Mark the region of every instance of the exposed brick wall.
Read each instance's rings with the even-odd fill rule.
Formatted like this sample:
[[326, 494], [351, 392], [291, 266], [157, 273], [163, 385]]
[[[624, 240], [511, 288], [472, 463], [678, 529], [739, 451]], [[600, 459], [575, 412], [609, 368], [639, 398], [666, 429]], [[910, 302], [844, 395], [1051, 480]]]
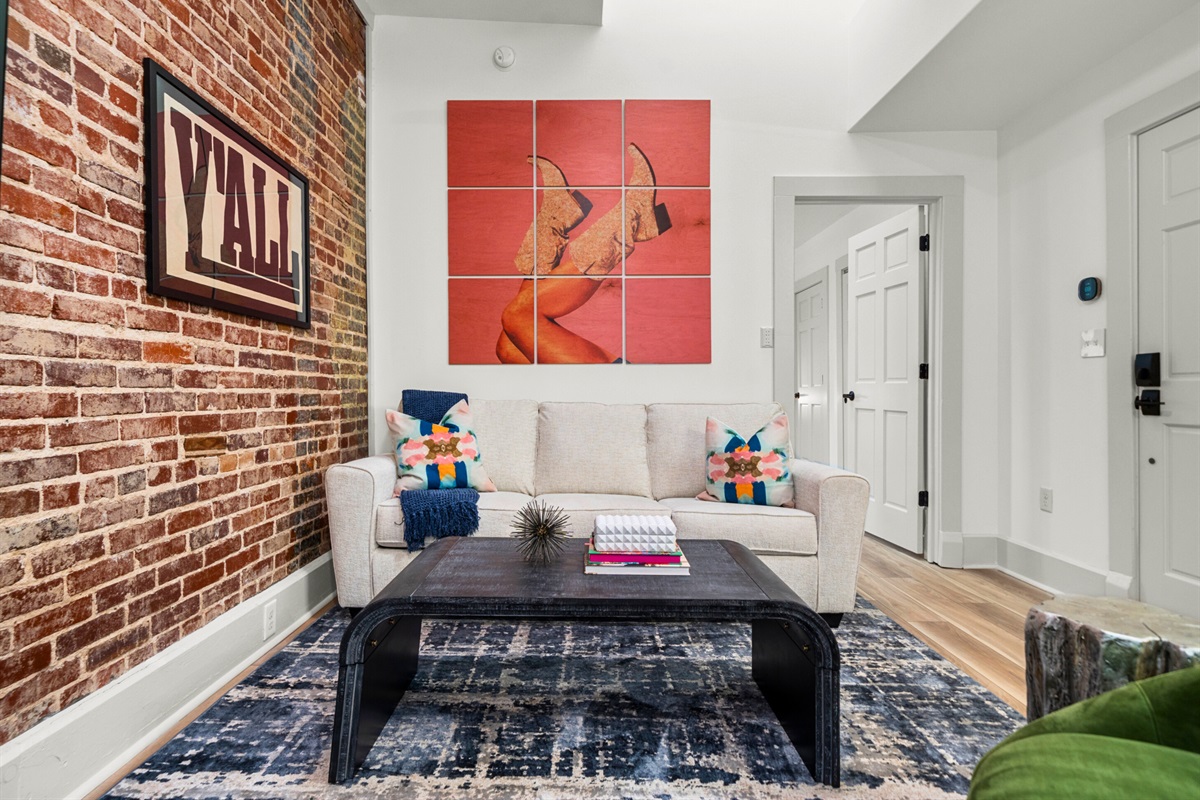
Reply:
[[[328, 465], [367, 454], [365, 302], [365, 33], [350, 0], [11, 0], [0, 202], [0, 741], [7, 741], [307, 563], [329, 548], [322, 476]], [[142, 57], [151, 56], [309, 178], [312, 329], [300, 330], [146, 294], [143, 216]]]

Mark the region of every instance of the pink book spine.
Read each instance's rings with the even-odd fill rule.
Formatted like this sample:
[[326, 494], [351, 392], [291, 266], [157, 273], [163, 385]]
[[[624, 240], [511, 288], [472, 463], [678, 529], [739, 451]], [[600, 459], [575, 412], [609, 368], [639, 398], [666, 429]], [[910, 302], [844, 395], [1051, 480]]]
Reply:
[[616, 563], [627, 564], [631, 563], [644, 564], [681, 564], [681, 557], [677, 555], [665, 554], [650, 554], [607, 552], [608, 553], [589, 554], [590, 563]]

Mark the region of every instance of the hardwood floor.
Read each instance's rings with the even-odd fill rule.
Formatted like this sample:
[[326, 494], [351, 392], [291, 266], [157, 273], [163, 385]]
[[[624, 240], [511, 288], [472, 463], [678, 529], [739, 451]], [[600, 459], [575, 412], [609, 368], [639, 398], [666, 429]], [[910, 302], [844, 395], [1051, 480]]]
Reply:
[[[1023, 627], [1028, 608], [1052, 595], [996, 570], [974, 569], [944, 569], [869, 536], [865, 540], [857, 588], [860, 595], [1017, 710], [1025, 714], [1024, 650]], [[237, 676], [88, 796], [88, 800], [98, 798], [241, 680], [286, 645], [285, 641]], [[288, 642], [329, 609], [329, 605], [293, 633]]]
[[865, 540], [857, 587], [858, 593], [1022, 714], [1027, 710], [1024, 665], [1024, 621], [1030, 607], [1053, 595], [994, 569], [944, 569], [868, 535]]

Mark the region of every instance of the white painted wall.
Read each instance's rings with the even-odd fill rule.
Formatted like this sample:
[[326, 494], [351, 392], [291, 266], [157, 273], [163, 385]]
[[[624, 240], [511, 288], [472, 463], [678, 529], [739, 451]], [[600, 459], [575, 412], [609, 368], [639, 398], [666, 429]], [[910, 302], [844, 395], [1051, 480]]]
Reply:
[[[772, 396], [772, 351], [758, 347], [758, 327], [772, 324], [773, 176], [790, 175], [964, 175], [966, 183], [966, 365], [964, 453], [964, 521], [995, 533], [996, 499], [996, 166], [994, 133], [854, 135], [844, 133], [845, 8], [816, 0], [763, 2], [740, 7], [680, 0], [607, 0], [603, 28], [376, 17], [371, 44], [368, 282], [370, 289], [370, 403], [374, 450], [387, 450], [382, 410], [396, 403], [403, 388], [455, 389], [486, 397], [628, 402], [769, 400]], [[712, 365], [449, 366], [447, 360], [446, 99], [480, 99], [635, 98], [708, 98], [712, 100]], [[506, 73], [492, 67], [491, 52], [502, 43], [516, 49], [516, 65]]]
[[847, 103], [846, 130], [853, 126], [883, 98], [923, 59], [979, 4], [982, 0], [864, 0], [849, 21], [847, 37]]
[[[1000, 372], [1004, 396], [1001, 405], [1001, 533], [1011, 542], [1102, 574], [1108, 570], [1108, 460], [1133, 456], [1107, 452], [1108, 414], [1128, 414], [1130, 409], [1106, 407], [1106, 370], [1131, 368], [1106, 358], [1081, 359], [1080, 334], [1083, 329], [1106, 327], [1106, 297], [1084, 304], [1075, 297], [1078, 280], [1091, 274], [1105, 278], [1105, 118], [1200, 69], [1200, 8], [1193, 9], [1073, 82], [1011, 122], [999, 132], [1000, 213]], [[1038, 488], [1054, 489], [1054, 513], [1039, 511]]]

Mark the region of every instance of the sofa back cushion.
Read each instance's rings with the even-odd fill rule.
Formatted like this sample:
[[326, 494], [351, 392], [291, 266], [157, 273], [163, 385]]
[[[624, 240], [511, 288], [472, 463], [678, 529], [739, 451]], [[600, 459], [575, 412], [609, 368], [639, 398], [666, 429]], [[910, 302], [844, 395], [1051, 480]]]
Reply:
[[482, 459], [488, 474], [499, 491], [517, 492], [532, 495], [534, 491], [534, 468], [537, 443], [538, 403], [532, 400], [490, 400], [471, 398], [470, 404]]
[[706, 421], [709, 416], [718, 418], [736, 431], [755, 432], [783, 409], [776, 403], [747, 403], [743, 404], [653, 404], [647, 407], [647, 436], [648, 458], [652, 483], [652, 497], [656, 499], [685, 497], [693, 497], [706, 490]]
[[576, 402], [547, 402], [540, 405], [538, 413], [538, 439], [535, 486], [537, 494], [568, 493], [620, 494], [651, 497], [651, 483], [647, 456], [646, 407], [642, 405], [611, 405]]

